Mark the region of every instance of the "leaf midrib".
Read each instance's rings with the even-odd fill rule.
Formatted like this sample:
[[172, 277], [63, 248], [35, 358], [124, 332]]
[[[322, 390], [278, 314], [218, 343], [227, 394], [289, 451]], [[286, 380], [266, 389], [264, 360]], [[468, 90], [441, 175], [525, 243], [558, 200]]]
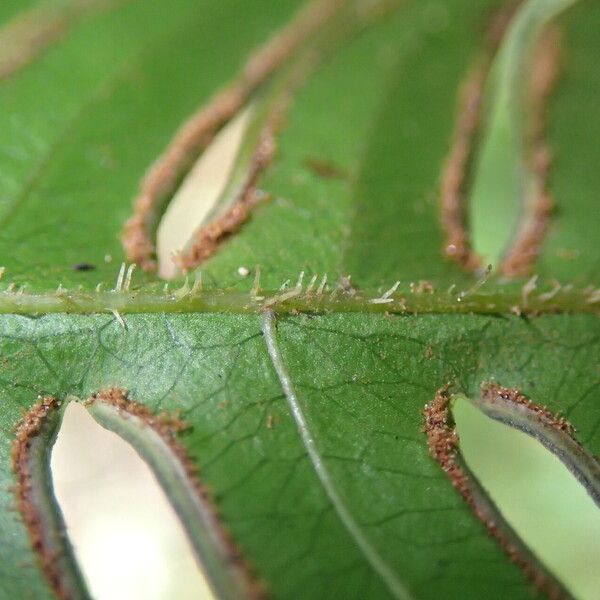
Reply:
[[474, 293], [454, 292], [451, 296], [446, 292], [424, 293], [399, 291], [388, 298], [383, 297], [381, 291], [345, 292], [337, 288], [319, 295], [300, 288], [294, 296], [286, 292], [260, 289], [260, 296], [253, 292], [212, 289], [203, 291], [191, 288], [186, 281], [181, 288], [170, 292], [159, 292], [155, 290], [125, 290], [99, 291], [90, 293], [60, 289], [46, 294], [29, 294], [13, 287], [0, 293], [0, 314], [31, 314], [54, 313], [91, 314], [117, 311], [124, 314], [143, 313], [209, 313], [256, 314], [269, 309], [286, 314], [307, 313], [321, 314], [338, 313], [393, 314], [436, 314], [533, 315], [565, 313], [600, 314], [600, 296], [597, 289], [575, 289], [567, 287], [565, 291], [548, 299], [548, 292], [526, 294], [520, 286]]

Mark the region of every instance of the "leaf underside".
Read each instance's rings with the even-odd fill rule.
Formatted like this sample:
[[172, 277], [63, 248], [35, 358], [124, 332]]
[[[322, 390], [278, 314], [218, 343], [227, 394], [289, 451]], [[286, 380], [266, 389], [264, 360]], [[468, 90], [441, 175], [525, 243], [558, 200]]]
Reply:
[[[53, 597], [15, 506], [10, 455], [15, 425], [40, 395], [85, 397], [117, 385], [153, 412], [177, 412], [190, 427], [178, 437], [210, 490], [225, 525], [273, 598], [415, 598], [543, 598], [487, 532], [428, 453], [421, 410], [447, 384], [467, 396], [477, 396], [482, 383], [494, 380], [534, 398], [570, 419], [578, 441], [593, 455], [600, 454], [598, 277], [600, 261], [596, 239], [600, 218], [597, 208], [600, 71], [598, 60], [600, 6], [585, 0], [557, 19], [565, 47], [560, 81], [548, 102], [546, 138], [555, 153], [547, 182], [556, 207], [532, 271], [538, 286], [469, 272], [442, 256], [445, 236], [439, 217], [439, 181], [455, 128], [459, 91], [470, 70], [489, 52], [484, 33], [501, 3], [495, 0], [410, 1], [333, 45], [294, 94], [277, 137], [277, 154], [256, 184], [268, 200], [254, 208], [250, 220], [202, 266], [204, 292], [248, 295], [242, 311], [224, 301], [218, 313], [208, 309], [146, 310], [143, 306], [116, 316], [94, 290], [100, 282], [110, 291], [124, 256], [119, 236], [144, 171], [165, 148], [179, 124], [237, 75], [249, 53], [292, 18], [301, 1], [129, 0], [79, 18], [27, 64], [0, 82], [0, 256], [6, 270], [0, 283], [0, 313], [21, 302], [24, 314], [0, 314], [0, 598]], [[250, 288], [258, 266], [261, 289], [275, 290], [304, 271], [302, 310], [292, 312], [272, 302], [274, 346], [267, 347], [261, 305]], [[329, 275], [329, 295], [341, 276], [350, 275], [359, 297], [349, 314], [342, 307], [355, 291], [346, 281], [318, 312], [306, 284], [315, 275]], [[88, 301], [86, 312], [46, 314], [37, 294], [53, 295], [58, 285]], [[386, 292], [398, 279], [402, 294], [442, 300], [429, 315], [387, 304]], [[130, 294], [162, 295], [163, 283], [154, 274], [135, 272]], [[314, 446], [309, 448], [276, 365], [283, 364]], [[8, 24], [35, 3], [2, 2], [0, 18]], [[476, 286], [478, 297], [472, 314], [451, 314]], [[514, 297], [517, 305], [496, 309], [485, 295]], [[587, 290], [575, 310], [567, 301], [572, 290]], [[538, 293], [556, 294], [557, 302], [546, 312]], [[529, 294], [537, 294], [536, 314], [527, 314]], [[73, 269], [84, 262], [94, 270]]]

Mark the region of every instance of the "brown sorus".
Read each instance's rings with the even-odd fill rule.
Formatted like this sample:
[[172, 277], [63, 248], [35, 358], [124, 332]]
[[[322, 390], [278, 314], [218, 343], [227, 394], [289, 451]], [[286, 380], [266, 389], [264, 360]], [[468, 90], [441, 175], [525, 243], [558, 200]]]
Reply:
[[11, 450], [11, 464], [16, 477], [15, 493], [18, 508], [28, 532], [32, 548], [37, 555], [42, 569], [58, 598], [66, 600], [69, 596], [69, 591], [65, 583], [53, 550], [49, 547], [48, 538], [42, 516], [34, 499], [34, 482], [31, 470], [31, 445], [33, 438], [39, 434], [44, 423], [50, 412], [58, 408], [59, 403], [56, 398], [48, 396], [42, 398], [28, 411], [24, 414], [22, 419], [16, 428], [16, 433]]
[[[120, 411], [136, 417], [145, 425], [152, 428], [167, 445], [184, 469], [187, 476], [202, 503], [214, 517], [215, 533], [220, 537], [227, 552], [227, 561], [238, 569], [244, 584], [246, 597], [252, 600], [261, 600], [266, 597], [264, 588], [243, 556], [229, 533], [220, 522], [217, 510], [209, 492], [199, 479], [198, 470], [178, 440], [178, 435], [189, 426], [176, 415], [171, 415], [165, 412], [156, 415], [145, 406], [128, 398], [127, 392], [122, 389], [114, 387], [95, 393], [87, 400], [86, 404], [101, 402], [114, 406]], [[43, 570], [57, 596], [65, 600], [70, 597], [70, 591], [65, 584], [56, 556], [47, 543], [47, 526], [33, 498], [34, 483], [31, 471], [31, 441], [39, 434], [44, 423], [50, 412], [58, 408], [59, 402], [55, 397], [44, 397], [27, 412], [16, 428], [16, 434], [11, 451], [12, 466], [17, 478], [15, 489], [18, 508], [29, 533], [32, 547], [38, 556]]]
[[[559, 582], [542, 567], [534, 556], [520, 540], [505, 521], [476, 479], [468, 470], [459, 452], [459, 437], [449, 409], [450, 402], [449, 385], [440, 389], [432, 401], [426, 405], [423, 412], [425, 419], [424, 431], [426, 435], [430, 454], [440, 465], [454, 486], [477, 517], [481, 521], [511, 559], [515, 563], [520, 567], [531, 581], [552, 600], [565, 600], [570, 597]], [[510, 399], [514, 398], [519, 402], [525, 402], [524, 397], [513, 390], [510, 394]]]
[[[251, 57], [235, 80], [218, 93], [180, 128], [164, 152], [156, 161], [141, 181], [139, 194], [134, 203], [133, 216], [126, 222], [122, 235], [122, 242], [128, 259], [147, 271], [156, 270], [155, 246], [152, 237], [152, 227], [157, 211], [168, 196], [172, 193], [177, 182], [196, 157], [205, 149], [219, 129], [241, 110], [252, 94], [262, 83], [292, 56], [293, 52], [307, 40], [339, 10], [342, 3], [335, 0], [313, 0], [286, 26]], [[199, 232], [189, 257], [180, 259], [185, 269], [213, 253], [220, 241], [235, 231], [247, 217], [253, 191], [248, 184], [239, 203], [220, 219]], [[254, 164], [258, 167], [264, 167], [272, 154], [271, 130], [270, 126], [263, 139], [264, 147], [260, 148]], [[253, 182], [257, 174], [256, 170], [249, 178]]]
[[482, 398], [488, 400], [500, 399], [506, 402], [524, 406], [530, 411], [540, 417], [546, 423], [566, 434], [573, 438], [574, 429], [570, 422], [563, 417], [554, 414], [544, 406], [540, 406], [532, 401], [520, 391], [515, 388], [506, 388], [492, 382], [484, 385], [481, 389]]
[[[459, 92], [459, 105], [451, 147], [443, 168], [440, 187], [440, 208], [442, 225], [445, 232], [444, 254], [468, 270], [473, 271], [481, 267], [481, 259], [472, 251], [466, 218], [468, 188], [482, 120], [483, 95], [494, 52], [500, 43], [518, 3], [512, 2], [492, 19], [488, 34], [490, 49], [487, 55], [468, 75]], [[524, 198], [525, 210], [515, 238], [499, 266], [499, 272], [510, 278], [527, 275], [531, 270], [539, 252], [553, 208], [553, 199], [545, 186], [552, 159], [550, 148], [544, 139], [545, 121], [545, 106], [557, 80], [559, 64], [559, 30], [550, 27], [542, 36], [536, 48], [530, 75], [529, 105], [530, 125], [526, 141], [526, 159], [535, 180], [535, 198]]]
[[440, 204], [441, 222], [445, 233], [444, 254], [467, 270], [474, 271], [481, 267], [481, 260], [472, 250], [467, 225], [467, 194], [477, 143], [478, 134], [482, 119], [482, 109], [485, 86], [495, 52], [501, 43], [505, 33], [520, 2], [509, 1], [492, 15], [486, 27], [486, 39], [488, 47], [482, 59], [470, 70], [460, 88], [455, 126], [450, 148], [442, 169], [440, 188]]
[[555, 87], [559, 76], [560, 66], [561, 32], [556, 26], [546, 30], [537, 44], [533, 60], [530, 85], [530, 112], [531, 120], [528, 138], [529, 153], [528, 158], [530, 169], [536, 179], [534, 197], [524, 199], [527, 203], [521, 223], [515, 239], [500, 266], [500, 270], [505, 276], [513, 278], [528, 275], [532, 269], [547, 231], [554, 206], [553, 198], [547, 187], [548, 174], [552, 165], [552, 152], [544, 137], [546, 126], [546, 109], [549, 97]]
[[188, 479], [193, 485], [202, 503], [214, 517], [215, 533], [220, 539], [228, 553], [227, 561], [238, 569], [245, 586], [245, 595], [251, 600], [262, 600], [266, 598], [265, 589], [252, 568], [239, 549], [228, 530], [222, 524], [219, 517], [218, 511], [209, 491], [200, 481], [198, 469], [178, 440], [178, 435], [189, 427], [178, 415], [172, 415], [165, 412], [155, 414], [144, 405], [130, 399], [127, 392], [121, 388], [113, 387], [94, 394], [87, 400], [86, 404], [101, 402], [109, 404], [124, 412], [136, 417], [144, 424], [152, 428], [163, 440], [168, 446], [184, 468]]

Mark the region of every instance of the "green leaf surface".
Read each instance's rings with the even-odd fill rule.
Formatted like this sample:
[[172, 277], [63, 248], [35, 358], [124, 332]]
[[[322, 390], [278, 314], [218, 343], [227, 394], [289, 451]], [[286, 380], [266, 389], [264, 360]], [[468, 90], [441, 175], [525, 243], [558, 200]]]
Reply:
[[600, 65], [595, 61], [590, 61], [586, 56], [596, 48], [597, 38], [593, 32], [600, 22], [600, 7], [592, 2], [581, 2], [561, 20], [565, 33], [564, 67], [559, 87], [550, 102], [548, 124], [548, 132], [555, 158], [556, 168], [550, 172], [550, 183], [556, 199], [558, 213], [544, 245], [539, 264], [539, 271], [565, 281], [576, 279], [588, 282], [599, 281], [600, 267], [595, 236], [600, 225], [600, 213], [597, 209], [595, 192], [600, 184], [598, 170], [594, 168], [596, 161], [596, 141], [600, 135], [598, 119], [594, 117], [595, 99], [600, 91]]
[[[83, 286], [93, 289], [99, 281], [114, 282], [122, 254], [119, 235], [141, 176], [183, 119], [231, 78], [248, 53], [287, 20], [300, 3], [296, 1], [252, 3], [230, 1], [225, 5], [209, 1], [177, 0], [172, 4], [157, 0], [133, 0], [82, 25], [63, 42], [51, 48], [34, 63], [0, 86], [0, 128], [4, 150], [1, 154], [0, 251], [12, 281], [27, 284], [29, 289]], [[94, 273], [75, 273], [71, 266], [86, 261], [99, 267]], [[111, 264], [104, 261], [107, 255], [115, 259]]]
[[[226, 240], [198, 273], [165, 293], [157, 275], [135, 271], [132, 282], [111, 292], [125, 256], [119, 238], [141, 178], [186, 118], [239, 75], [247, 55], [293, 18], [300, 0], [131, 0], [85, 18], [0, 85], [0, 263], [5, 267], [0, 292], [0, 313], [0, 327], [0, 598], [52, 598], [15, 503], [10, 455], [16, 423], [41, 395], [84, 398], [109, 387], [120, 387], [153, 412], [178, 413], [190, 427], [177, 436], [212, 495], [221, 520], [273, 598], [526, 599], [544, 597], [498, 545], [429, 454], [422, 410], [445, 385], [471, 398], [490, 380], [512, 387], [568, 417], [576, 438], [592, 454], [600, 454], [598, 275], [597, 144], [598, 37], [593, 26], [600, 17], [598, 6], [584, 0], [558, 19], [565, 47], [563, 75], [549, 102], [547, 136], [555, 154], [548, 185], [557, 207], [529, 280], [506, 281], [469, 272], [442, 256], [446, 235], [440, 217], [440, 182], [455, 130], [460, 89], [472, 68], [490, 51], [484, 34], [501, 3], [495, 0], [415, 0], [385, 7], [381, 17], [367, 0], [346, 0], [358, 26], [342, 35], [323, 32], [327, 48], [295, 91], [276, 136], [277, 154], [256, 183], [263, 199], [240, 229]], [[188, 535], [202, 548], [201, 529], [186, 508]], [[166, 459], [161, 478], [177, 504]], [[5, 3], [0, 14], [6, 23], [17, 4]], [[91, 263], [93, 270], [74, 270], [79, 263]]]

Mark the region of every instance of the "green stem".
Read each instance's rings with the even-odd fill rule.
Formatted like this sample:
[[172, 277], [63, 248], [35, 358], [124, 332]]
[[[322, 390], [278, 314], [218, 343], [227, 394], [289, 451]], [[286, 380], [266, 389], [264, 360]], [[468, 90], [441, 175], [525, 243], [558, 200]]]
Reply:
[[221, 290], [194, 291], [186, 287], [173, 292], [160, 293], [151, 291], [112, 291], [88, 293], [81, 291], [29, 294], [17, 292], [0, 292], [0, 314], [34, 314], [57, 313], [87, 314], [117, 312], [122, 314], [141, 313], [200, 313], [204, 312], [254, 314], [270, 309], [279, 314], [313, 313], [317, 314], [361, 312], [375, 314], [433, 314], [438, 313], [461, 314], [505, 314], [600, 313], [600, 297], [596, 289], [576, 289], [566, 286], [558, 291], [526, 294], [524, 290], [513, 287], [506, 290], [466, 292], [415, 292], [398, 290], [387, 298], [382, 293], [365, 291], [349, 293], [341, 290], [319, 293], [301, 289], [281, 292], [261, 291], [259, 297], [243, 291]]

